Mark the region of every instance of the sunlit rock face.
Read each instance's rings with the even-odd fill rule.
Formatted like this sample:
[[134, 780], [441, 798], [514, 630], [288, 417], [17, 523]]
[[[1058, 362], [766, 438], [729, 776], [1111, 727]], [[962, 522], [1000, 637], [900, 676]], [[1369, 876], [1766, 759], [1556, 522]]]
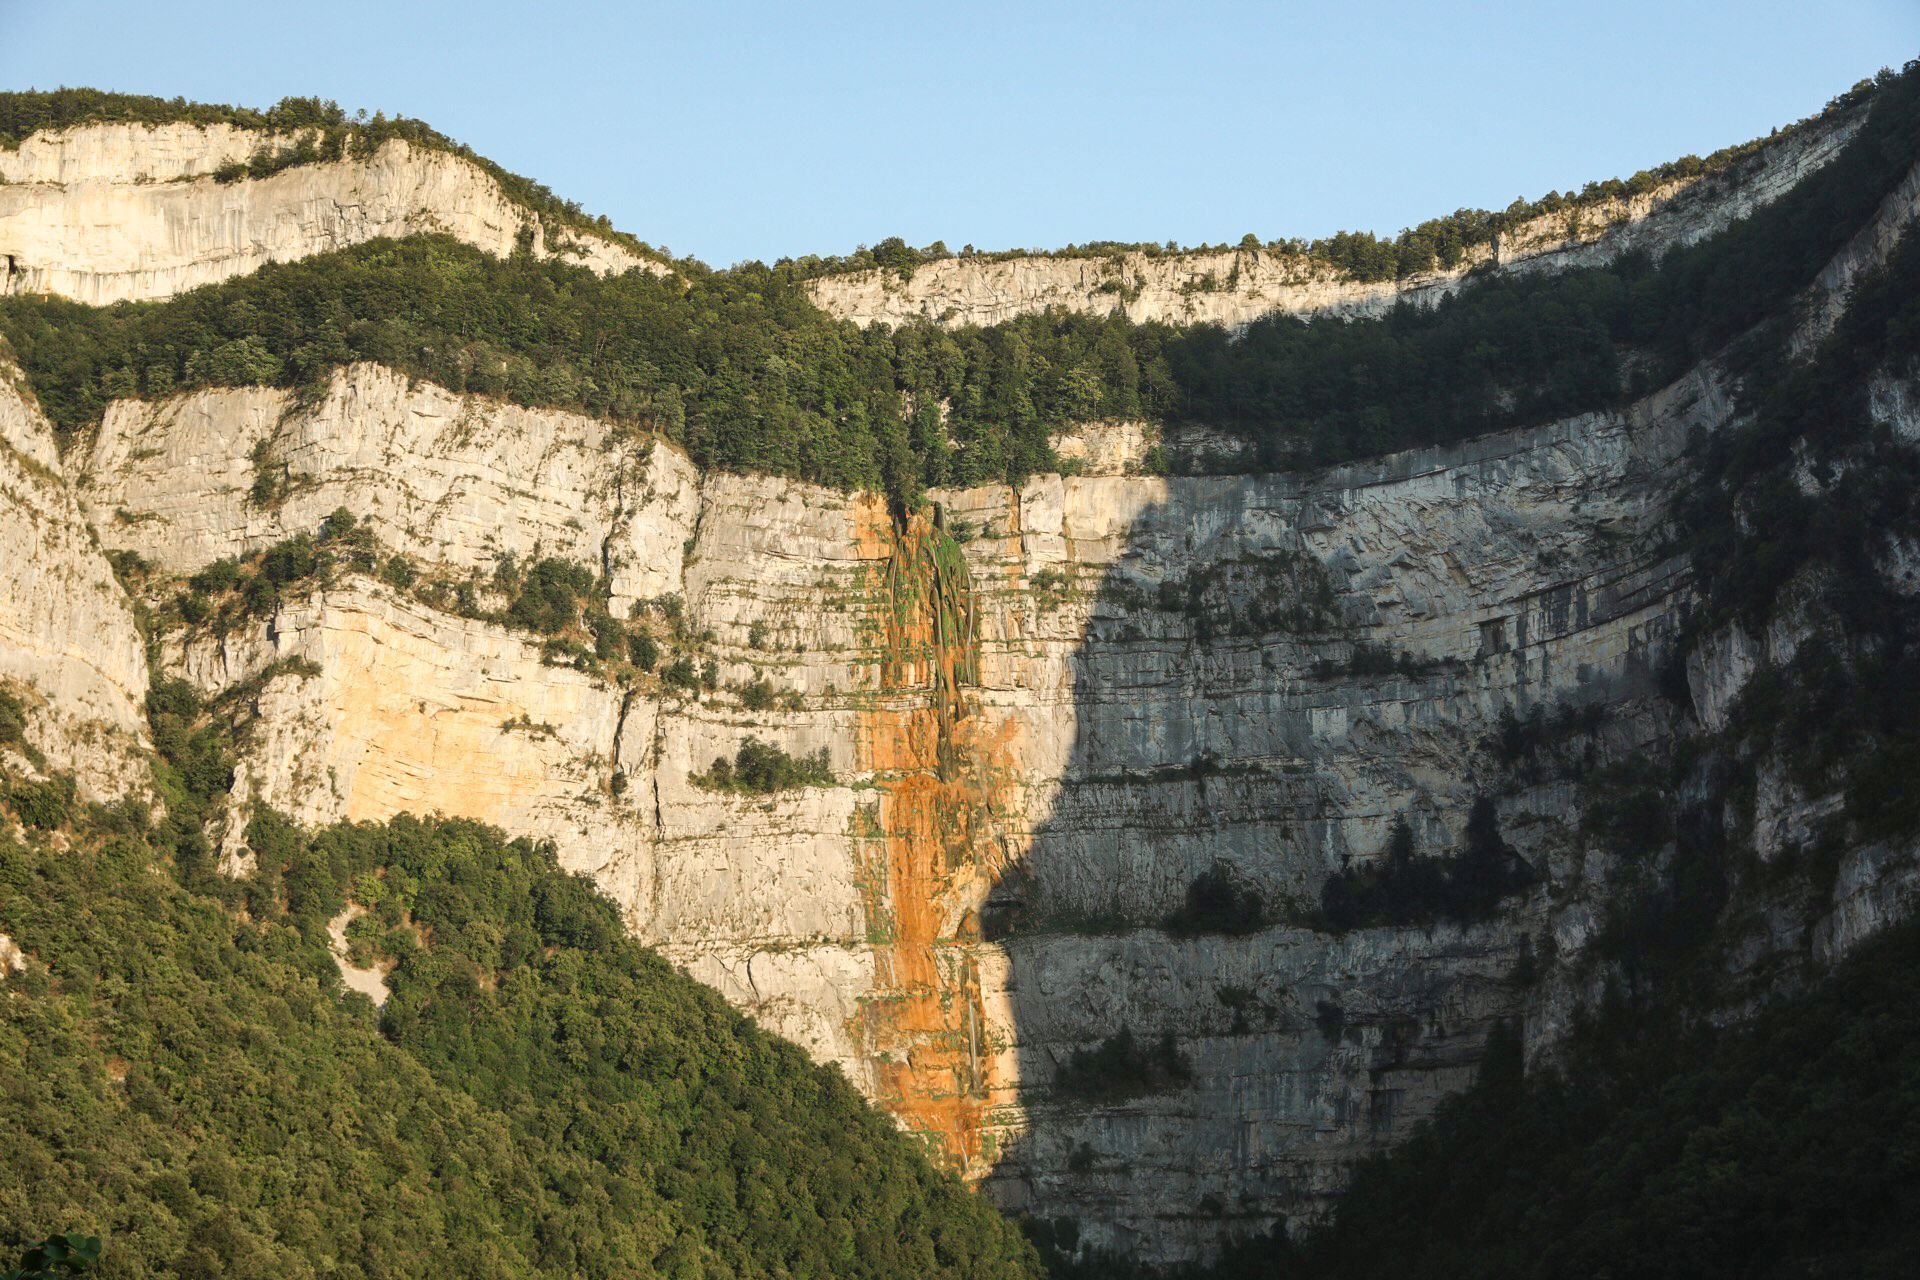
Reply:
[[[176, 578], [317, 529], [343, 508], [430, 581], [553, 556], [592, 570], [616, 619], [677, 617], [714, 687], [692, 691], [558, 661], [536, 635], [438, 606], [419, 588], [345, 570], [239, 625], [174, 628], [156, 638], [158, 669], [240, 703], [239, 768], [217, 843], [230, 870], [247, 869], [246, 818], [263, 805], [312, 823], [440, 811], [547, 841], [615, 898], [631, 931], [850, 1078], [1004, 1205], [1076, 1223], [1085, 1242], [1163, 1263], [1207, 1255], [1228, 1235], [1321, 1211], [1356, 1159], [1394, 1140], [1470, 1077], [1492, 1026], [1517, 1019], [1534, 1054], [1549, 1054], [1594, 986], [1589, 957], [1623, 859], [1584, 831], [1582, 790], [1560, 776], [1515, 780], [1493, 746], [1509, 713], [1588, 717], [1596, 766], [1655, 749], [1677, 704], [1717, 728], [1755, 672], [1789, 657], [1813, 621], [1786, 613], [1762, 636], [1729, 626], [1704, 637], [1677, 678], [1667, 659], [1695, 592], [1666, 528], [1691, 441], [1727, 429], [1735, 412], [1712, 364], [1627, 407], [1313, 473], [1168, 478], [1143, 473], [1153, 448], [1214, 449], [1137, 423], [1086, 423], [1059, 442], [1080, 473], [934, 495], [922, 511], [767, 477], [702, 474], [670, 445], [592, 418], [457, 395], [376, 365], [353, 365], [309, 403], [260, 387], [120, 402], [62, 458], [37, 411], [2, 381], [0, 675], [30, 706], [29, 740], [104, 797], [139, 785], [147, 673], [143, 640], [107, 555], [131, 551]], [[519, 231], [446, 156], [387, 150], [353, 173], [317, 167], [223, 188], [203, 175], [252, 141], [218, 132], [107, 130], [11, 156], [0, 230], [44, 229], [33, 285], [89, 298], [152, 296], [358, 236], [332, 222], [344, 184], [371, 183], [402, 227], [415, 209], [496, 252]], [[1499, 829], [1536, 878], [1485, 922], [1332, 932], [1314, 917], [1330, 875], [1380, 860], [1402, 815], [1423, 853], [1456, 847], [1477, 796], [1496, 793]], [[1502, 248], [1502, 268], [1533, 269], [1698, 237], [1782, 189], [1850, 134], [1844, 119], [1768, 152], [1738, 181], [1657, 195], [1601, 235], [1549, 229]], [[1911, 847], [1850, 849], [1809, 934], [1756, 925], [1730, 953], [1736, 966], [1825, 962], [1898, 915], [1917, 877]], [[1009, 285], [923, 268], [908, 285], [822, 281], [821, 303], [858, 319], [994, 319], [1052, 301], [1103, 309], [1099, 265], [1068, 260], [1074, 281]], [[1324, 281], [1262, 286], [1256, 262], [1231, 291], [1180, 291], [1180, 261], [1122, 264], [1145, 315], [1242, 321], [1275, 309], [1364, 311], [1393, 295]], [[1064, 1064], [1122, 1031], [1184, 1065], [1184, 1075], [1132, 1096], [1087, 1099], [1055, 1087]], [[743, 796], [695, 780], [751, 737], [827, 763], [833, 783]], [[1920, 189], [1910, 180], [1805, 298], [1809, 341], [1848, 282], [1883, 258]], [[1257, 892], [1267, 919], [1243, 933], [1164, 928], [1207, 874]], [[1757, 786], [1764, 840], [1792, 841], [1830, 802], [1763, 768]], [[1920, 437], [1914, 385], [1890, 374], [1873, 387], [1874, 412], [1904, 439]], [[217, 223], [286, 227], [287, 240], [198, 238]], [[1893, 547], [1890, 574], [1920, 557]]]
[[227, 126], [102, 124], [35, 134], [13, 152], [0, 151], [0, 292], [51, 293], [94, 304], [163, 298], [256, 269], [375, 239], [429, 231], [443, 233], [503, 257], [527, 234], [534, 252], [580, 263], [602, 273], [665, 267], [606, 238], [570, 229], [548, 230], [476, 165], [456, 155], [393, 139], [366, 158], [292, 167], [267, 177], [221, 184], [212, 175], [220, 166], [287, 139]]
[[142, 639], [130, 604], [68, 486], [51, 428], [30, 399], [11, 364], [0, 363], [0, 686], [23, 705], [27, 772], [72, 772], [82, 795], [104, 802], [147, 792], [145, 701], [148, 674]]
[[880, 269], [825, 276], [809, 284], [810, 293], [822, 310], [864, 324], [925, 320], [947, 326], [988, 325], [1055, 307], [1097, 315], [1119, 312], [1135, 322], [1216, 323], [1234, 328], [1271, 313], [1357, 317], [1381, 314], [1401, 300], [1427, 306], [1457, 291], [1471, 272], [1555, 270], [1604, 262], [1633, 251], [1655, 251], [1707, 237], [1776, 197], [1832, 158], [1860, 126], [1861, 115], [1852, 113], [1814, 122], [1727, 173], [1706, 179], [1676, 180], [1644, 193], [1537, 218], [1505, 233], [1496, 245], [1475, 248], [1455, 268], [1378, 282], [1356, 282], [1305, 256], [1272, 249], [1208, 250], [1159, 254], [1129, 251], [1104, 254], [950, 258], [924, 263], [908, 272]]

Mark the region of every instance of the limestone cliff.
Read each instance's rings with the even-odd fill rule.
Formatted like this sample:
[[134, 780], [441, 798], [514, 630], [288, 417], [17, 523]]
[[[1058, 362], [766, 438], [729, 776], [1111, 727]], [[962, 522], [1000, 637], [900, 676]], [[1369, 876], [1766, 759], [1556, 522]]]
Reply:
[[52, 430], [22, 388], [12, 365], [0, 362], [0, 682], [22, 694], [28, 719], [26, 741], [42, 758], [43, 767], [73, 773], [85, 795], [104, 800], [146, 791], [144, 699], [148, 682], [143, 642], [128, 600], [65, 481]]
[[949, 326], [988, 325], [1052, 307], [1099, 315], [1118, 311], [1134, 322], [1215, 323], [1236, 327], [1271, 313], [1357, 317], [1380, 314], [1402, 300], [1427, 306], [1455, 292], [1476, 270], [1555, 270], [1702, 239], [1766, 203], [1833, 157], [1860, 126], [1860, 112], [1814, 121], [1728, 171], [1710, 178], [1674, 180], [1644, 195], [1606, 200], [1532, 220], [1503, 234], [1495, 245], [1473, 249], [1455, 268], [1379, 282], [1358, 282], [1307, 256], [1266, 249], [1207, 250], [1166, 255], [1129, 252], [941, 259], [910, 271], [874, 270], [824, 276], [808, 285], [815, 302], [826, 311], [864, 325], [922, 319]]
[[597, 234], [549, 225], [510, 198], [488, 174], [461, 156], [396, 140], [385, 142], [372, 156], [291, 167], [266, 177], [221, 183], [212, 176], [218, 168], [282, 139], [229, 126], [96, 124], [34, 134], [13, 151], [0, 151], [0, 291], [52, 293], [95, 304], [160, 298], [256, 269], [377, 238], [441, 231], [498, 256], [509, 254], [523, 234], [532, 235], [534, 252], [575, 261], [602, 273], [639, 269], [665, 271], [664, 265]]
[[[547, 840], [616, 899], [632, 932], [852, 1079], [1004, 1204], [1077, 1221], [1085, 1241], [1160, 1262], [1206, 1255], [1228, 1233], [1319, 1211], [1357, 1158], [1393, 1139], [1469, 1078], [1495, 1021], [1522, 1016], [1531, 1053], [1549, 1054], [1603, 977], [1596, 941], [1632, 860], [1588, 829], [1587, 793], [1564, 773], [1516, 771], [1494, 744], [1515, 715], [1564, 716], [1596, 771], [1657, 751], [1680, 704], [1710, 732], [1727, 728], [1755, 675], [1789, 661], [1819, 620], [1786, 608], [1759, 635], [1721, 619], [1671, 662], [1700, 600], [1669, 526], [1695, 443], [1740, 425], [1723, 371], [1710, 360], [1627, 407], [1307, 474], [1166, 477], [1145, 474], [1152, 427], [1089, 423], [1061, 445], [1080, 473], [934, 494], [916, 511], [789, 481], [699, 472], [671, 443], [589, 417], [460, 396], [370, 363], [337, 370], [320, 395], [248, 387], [117, 402], [62, 458], [30, 401], [2, 382], [0, 676], [31, 694], [30, 741], [102, 796], [134, 785], [147, 677], [141, 634], [102, 548], [155, 565], [144, 604], [171, 619], [193, 572], [316, 530], [342, 507], [370, 530], [378, 558], [284, 592], [263, 612], [158, 628], [160, 669], [241, 703], [239, 768], [218, 840], [229, 869], [247, 865], [246, 818], [263, 805], [312, 823], [438, 810]], [[226, 187], [203, 176], [253, 141], [231, 131], [113, 127], [24, 144], [0, 190], [0, 235], [40, 235], [31, 284], [89, 298], [155, 296], [275, 259], [430, 222], [500, 252], [524, 224], [461, 161], [392, 144], [364, 165], [312, 166]], [[1407, 294], [1302, 275], [1297, 261], [1232, 254], [1198, 258], [935, 263], [907, 282], [822, 280], [815, 296], [852, 318], [988, 321], [1044, 304], [1237, 324], [1273, 309], [1361, 314]], [[1400, 814], [1423, 850], [1452, 848], [1487, 793], [1531, 884], [1484, 921], [1333, 930], [1314, 914], [1330, 875], [1379, 862]], [[1832, 156], [1855, 122], [1798, 132], [1731, 177], [1608, 212], [1611, 229], [1540, 226], [1502, 243], [1500, 269], [1538, 269], [1705, 236]], [[1838, 851], [1832, 884], [1810, 905], [1757, 898], [1729, 931], [1728, 971], [1770, 973], [1822, 964], [1904, 911], [1920, 880], [1920, 850], [1886, 839]], [[551, 557], [590, 569], [614, 618], [668, 624], [711, 681], [612, 667], [502, 623], [483, 597], [497, 568]], [[1071, 1056], [1125, 1029], [1188, 1064], [1179, 1087], [1089, 1101], [1054, 1088]], [[1798, 303], [1802, 347], [1826, 332], [1848, 285], [1882, 262], [1920, 203], [1912, 174]], [[833, 782], [758, 795], [712, 787], [708, 771], [752, 737], [825, 760]], [[1837, 802], [1798, 783], [1776, 754], [1755, 771], [1756, 845], [1793, 845]], [[1251, 887], [1271, 909], [1256, 929], [1204, 932], [1165, 927], [1209, 873]], [[1920, 440], [1920, 389], [1905, 370], [1883, 370], [1870, 389], [1876, 417], [1900, 440]], [[1886, 571], [1912, 591], [1920, 553], [1897, 546]], [[1462, 287], [1452, 275], [1410, 285], [1423, 298]]]
[[[678, 594], [726, 689], [762, 677], [790, 698], [759, 711], [728, 691], [695, 698], [646, 680], [624, 688], [546, 659], [536, 637], [434, 610], [409, 593], [356, 576], [283, 606], [258, 629], [170, 640], [164, 661], [211, 692], [274, 672], [254, 699], [225, 848], [240, 862], [246, 807], [266, 803], [313, 822], [438, 809], [548, 838], [617, 898], [635, 932], [860, 1083], [1011, 1204], [1078, 1219], [1089, 1240], [1165, 1259], [1203, 1253], [1232, 1224], [1310, 1211], [1363, 1155], [1466, 1081], [1491, 1022], [1523, 1011], [1543, 1047], [1583, 994], [1571, 974], [1597, 928], [1613, 865], [1580, 838], [1578, 795], [1561, 781], [1523, 789], [1501, 808], [1507, 837], [1554, 885], [1491, 924], [1329, 935], [1292, 922], [1240, 937], [1175, 938], [1157, 927], [1199, 873], [1224, 863], [1303, 917], [1329, 872], [1383, 848], [1391, 815], [1413, 813], [1423, 845], [1445, 848], [1494, 769], [1483, 745], [1507, 710], [1604, 704], [1606, 751], [1631, 755], [1655, 730], [1653, 673], [1691, 597], [1684, 565], [1657, 552], [1655, 533], [1689, 432], [1719, 429], [1730, 409], [1710, 368], [1631, 408], [1310, 476], [1186, 478], [1091, 474], [933, 495], [939, 520], [897, 525], [879, 503], [779, 481], [697, 473], [666, 444], [610, 441], [593, 421], [462, 400], [366, 365], [340, 374], [319, 406], [290, 413], [278, 392], [215, 392], [114, 406], [77, 486], [108, 545], [139, 548], [179, 572], [308, 528], [343, 504], [424, 565], [475, 567], [538, 548], [604, 565], [623, 611]], [[1051, 1095], [1058, 1064], [1124, 1025], [1144, 1037], [1172, 1033], [1194, 1076], [1182, 1090], [1093, 1108]], [[703, 790], [693, 777], [751, 735], [829, 757], [838, 785], [754, 798]], [[1829, 934], [1870, 930], [1914, 873], [1913, 849], [1879, 849], [1841, 881]], [[1692, 677], [1702, 707], [1722, 706], [1765, 655], [1751, 648]], [[273, 508], [250, 504], [251, 455], [287, 472], [286, 496]], [[1527, 990], [1511, 977], [1534, 948], [1562, 957], [1552, 980]], [[1398, 674], [1350, 675], [1356, 645], [1404, 656]], [[1298, 612], [1326, 586], [1324, 618]], [[1107, 462], [1127, 469], [1126, 432]], [[623, 461], [588, 472], [599, 450]]]
[[[594, 565], [610, 574], [617, 611], [624, 615], [633, 601], [682, 589], [681, 546], [694, 520], [696, 476], [684, 457], [670, 450], [627, 447], [620, 428], [581, 415], [523, 408], [453, 394], [375, 365], [360, 365], [339, 374], [318, 406], [295, 412], [291, 392], [266, 388], [235, 388], [151, 403], [125, 400], [110, 407], [90, 446], [82, 498], [110, 544], [130, 546], [168, 569], [184, 573], [315, 528], [330, 511], [344, 506], [373, 521], [386, 545], [461, 569], [490, 568], [501, 554], [529, 557], [536, 551]], [[277, 488], [274, 500], [264, 506], [251, 496], [262, 474]]]

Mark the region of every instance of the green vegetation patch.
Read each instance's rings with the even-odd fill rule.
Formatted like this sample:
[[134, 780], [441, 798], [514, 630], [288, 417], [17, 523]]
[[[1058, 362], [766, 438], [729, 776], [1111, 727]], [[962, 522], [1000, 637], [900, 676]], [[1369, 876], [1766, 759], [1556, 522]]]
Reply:
[[1226, 864], [1217, 864], [1195, 878], [1189, 885], [1182, 905], [1166, 917], [1162, 927], [1176, 937], [1190, 937], [1205, 934], [1241, 935], [1255, 932], [1268, 923], [1266, 903], [1257, 887], [1247, 882]]
[[1404, 817], [1395, 820], [1384, 859], [1362, 866], [1350, 866], [1330, 877], [1321, 890], [1321, 924], [1336, 931], [1383, 926], [1404, 927], [1445, 919], [1468, 922], [1491, 916], [1503, 900], [1535, 883], [1537, 876], [1499, 834], [1496, 810], [1490, 798], [1480, 797], [1471, 808], [1461, 849], [1444, 857], [1419, 856], [1413, 832]]
[[1920, 1006], [1912, 998], [1912, 975], [1920, 969], [1920, 927], [1910, 922], [1863, 946], [1819, 986], [1762, 1010], [1749, 1026], [1732, 1030], [1607, 1009], [1578, 1032], [1560, 1070], [1522, 1074], [1518, 1038], [1508, 1033], [1490, 1044], [1477, 1084], [1393, 1153], [1360, 1168], [1328, 1227], [1292, 1245], [1275, 1239], [1243, 1246], [1211, 1273], [1215, 1280], [1278, 1274], [1339, 1280], [1627, 1275], [1639, 1277], [1904, 1276], [1920, 1242]]
[[724, 756], [715, 758], [709, 771], [692, 775], [690, 779], [695, 785], [711, 790], [753, 795], [763, 795], [812, 786], [832, 786], [835, 781], [825, 747], [808, 756], [793, 756], [774, 745], [749, 737], [740, 747], [731, 761]]
[[[470, 823], [405, 820], [305, 833], [266, 813], [247, 830], [260, 870], [243, 884], [212, 877], [190, 888], [138, 812], [87, 810], [59, 833], [0, 840], [0, 921], [32, 958], [0, 997], [0, 1127], [0, 1249], [20, 1250], [50, 1232], [80, 1227], [106, 1240], [100, 1276], [205, 1276], [1022, 1276], [1038, 1270], [1019, 1234], [863, 1102], [841, 1076], [755, 1028], [717, 996], [625, 937], [617, 910], [584, 879], [558, 870], [551, 851]], [[391, 994], [382, 1010], [342, 992], [324, 927], [351, 900], [367, 910], [351, 932], [357, 957], [383, 966]]]

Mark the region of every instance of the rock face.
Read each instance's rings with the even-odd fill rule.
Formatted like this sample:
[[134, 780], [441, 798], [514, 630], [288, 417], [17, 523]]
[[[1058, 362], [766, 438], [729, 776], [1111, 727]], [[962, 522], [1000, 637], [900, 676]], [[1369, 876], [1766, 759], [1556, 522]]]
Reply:
[[1506, 234], [1496, 246], [1474, 250], [1455, 268], [1394, 281], [1358, 282], [1304, 256], [1263, 249], [1206, 251], [1159, 255], [1125, 251], [1102, 256], [1038, 255], [1005, 259], [951, 258], [923, 264], [906, 276], [887, 269], [826, 276], [808, 285], [815, 303], [828, 312], [864, 325], [922, 319], [949, 326], [989, 325], [1052, 307], [1099, 315], [1119, 311], [1135, 322], [1216, 323], [1234, 328], [1271, 313], [1357, 317], [1381, 314], [1401, 300], [1428, 306], [1453, 293], [1474, 270], [1553, 270], [1605, 261], [1636, 250], [1657, 250], [1708, 236], [1772, 199], [1831, 158], [1860, 126], [1858, 112], [1812, 121], [1730, 171], [1706, 180], [1678, 180], [1640, 196], [1599, 202], [1580, 211], [1542, 216]]
[[144, 645], [127, 598], [64, 479], [52, 429], [21, 387], [15, 367], [0, 361], [0, 681], [20, 698], [28, 715], [26, 742], [42, 755], [46, 768], [73, 773], [84, 795], [103, 801], [146, 790], [146, 769], [140, 753], [147, 747], [144, 702], [148, 682]]
[[[189, 573], [215, 560], [257, 550], [298, 532], [315, 530], [329, 512], [343, 506], [374, 522], [384, 545], [454, 569], [491, 569], [499, 556], [551, 555], [591, 565], [610, 574], [616, 611], [624, 615], [633, 601], [681, 590], [681, 551], [697, 513], [692, 465], [674, 451], [619, 447], [620, 429], [584, 416], [468, 399], [377, 366], [362, 364], [335, 376], [327, 396], [310, 412], [290, 414], [291, 393], [266, 387], [214, 391], [162, 402], [120, 401], [111, 406], [91, 443], [83, 499], [111, 544], [131, 546], [170, 571]], [[253, 500], [254, 485], [264, 475], [278, 492], [269, 505]]]
[[436, 230], [503, 257], [529, 232], [536, 253], [567, 258], [602, 273], [667, 268], [606, 238], [568, 229], [551, 231], [473, 163], [453, 154], [392, 139], [367, 158], [292, 167], [270, 176], [221, 184], [211, 176], [218, 167], [285, 138], [226, 126], [108, 124], [37, 133], [0, 158], [0, 292], [51, 293], [94, 304], [160, 298], [256, 269], [379, 238]]

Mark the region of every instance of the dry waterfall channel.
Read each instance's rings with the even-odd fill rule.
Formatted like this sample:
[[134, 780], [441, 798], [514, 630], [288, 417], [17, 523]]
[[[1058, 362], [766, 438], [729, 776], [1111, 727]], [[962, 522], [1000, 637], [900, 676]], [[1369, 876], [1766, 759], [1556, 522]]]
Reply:
[[[389, 550], [459, 574], [552, 555], [604, 572], [614, 616], [676, 607], [711, 655], [718, 692], [695, 698], [655, 682], [629, 689], [546, 659], [537, 637], [449, 611], [374, 575], [350, 575], [282, 603], [260, 626], [171, 636], [157, 661], [208, 694], [245, 690], [249, 716], [221, 850], [230, 868], [246, 865], [245, 814], [267, 805], [307, 824], [441, 811], [547, 840], [616, 899], [633, 933], [852, 1080], [1004, 1206], [1077, 1220], [1084, 1240], [1161, 1263], [1207, 1255], [1234, 1224], [1313, 1214], [1343, 1185], [1346, 1171], [1467, 1083], [1494, 1023], [1523, 1015], [1531, 1051], [1548, 1051], [1587, 992], [1561, 967], [1531, 986], [1515, 976], [1535, 952], [1577, 956], [1597, 935], [1611, 868], [1583, 851], [1577, 795], [1556, 781], [1518, 788], [1498, 805], [1504, 839], [1552, 885], [1483, 923], [1322, 932], [1309, 919], [1330, 874], [1380, 855], [1402, 813], [1427, 849], [1454, 845], [1493, 769], [1484, 746], [1515, 709], [1606, 707], [1615, 753], [1652, 739], [1664, 650], [1694, 607], [1694, 586], [1661, 537], [1689, 436], [1724, 429], [1734, 411], [1711, 363], [1629, 407], [1306, 475], [1164, 477], [1142, 473], [1149, 433], [1089, 423], [1062, 446], [1090, 460], [1080, 474], [935, 493], [920, 512], [781, 479], [701, 472], [664, 441], [638, 447], [595, 418], [457, 395], [372, 363], [339, 369], [316, 401], [255, 387], [121, 401], [63, 454], [10, 368], [0, 380], [0, 674], [30, 690], [46, 754], [97, 797], [137, 790], [146, 738], [144, 640], [106, 557], [127, 550], [178, 576], [311, 530], [344, 507]], [[0, 250], [16, 264], [6, 287], [98, 301], [159, 297], [256, 267], [426, 225], [505, 253], [523, 216], [465, 162], [392, 144], [372, 158], [221, 187], [205, 176], [253, 143], [222, 128], [96, 126], [32, 140], [0, 160]], [[818, 284], [820, 305], [863, 322], [988, 320], [1048, 304], [1111, 306], [1095, 265], [1025, 262]], [[1848, 134], [1839, 125], [1774, 153], [1743, 185], [1662, 193], [1599, 238], [1502, 260], [1519, 270], [1709, 233], [1829, 158]], [[1127, 262], [1140, 314], [1243, 321], [1270, 309], [1366, 312], [1393, 295], [1244, 271], [1239, 294], [1194, 293]], [[1124, 1032], [1186, 1066], [1178, 1087], [1085, 1101], [1054, 1086], [1075, 1052]], [[834, 783], [746, 796], [695, 781], [751, 738], [826, 760]], [[1272, 918], [1246, 932], [1185, 934], [1161, 927], [1209, 873], [1254, 887]], [[1912, 867], [1854, 883], [1823, 936], [1835, 955], [1885, 919]], [[1687, 669], [1688, 696], [1708, 714], [1729, 704], [1753, 665], [1732, 657]], [[573, 246], [597, 270], [633, 266], [616, 244]], [[260, 458], [285, 472], [277, 502], [252, 497]], [[1883, 235], [1834, 268], [1848, 278], [1891, 242]], [[754, 707], [733, 692], [760, 681], [779, 696]]]

